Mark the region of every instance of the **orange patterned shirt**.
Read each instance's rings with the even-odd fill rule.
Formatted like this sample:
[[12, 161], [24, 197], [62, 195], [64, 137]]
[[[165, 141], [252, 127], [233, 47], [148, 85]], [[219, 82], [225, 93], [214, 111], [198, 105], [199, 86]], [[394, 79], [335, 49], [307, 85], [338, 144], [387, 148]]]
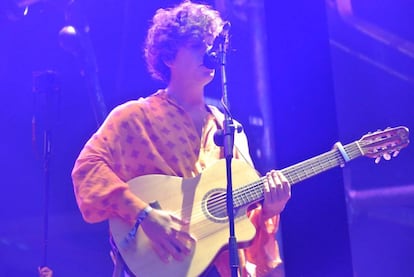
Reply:
[[[78, 205], [85, 220], [92, 223], [106, 220], [113, 216], [118, 216], [128, 221], [133, 221], [136, 215], [130, 214], [123, 207], [130, 204], [116, 196], [118, 192], [128, 188], [127, 181], [139, 176], [151, 174], [163, 174], [187, 178], [196, 176], [219, 159], [223, 158], [223, 150], [214, 143], [214, 133], [221, 125], [224, 116], [215, 107], [209, 107], [210, 112], [206, 120], [200, 137], [189, 115], [173, 100], [168, 97], [163, 89], [147, 98], [128, 102], [115, 108], [110, 114], [100, 128], [87, 142], [76, 161], [72, 174], [75, 195]], [[260, 220], [260, 206], [248, 213], [258, 232], [250, 247], [240, 251], [241, 265], [247, 260], [256, 267], [257, 276], [261, 276], [281, 263], [277, 242], [273, 239], [278, 226], [279, 216], [264, 222]], [[235, 143], [234, 158], [242, 159], [251, 164], [246, 137], [243, 132], [235, 135]], [[216, 258], [215, 265], [222, 276], [230, 276], [227, 252], [223, 252]]]

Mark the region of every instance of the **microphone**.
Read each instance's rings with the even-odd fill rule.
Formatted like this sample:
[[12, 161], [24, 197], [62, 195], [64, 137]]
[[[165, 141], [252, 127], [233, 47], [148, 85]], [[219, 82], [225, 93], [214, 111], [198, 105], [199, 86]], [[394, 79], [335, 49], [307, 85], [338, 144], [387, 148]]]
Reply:
[[[224, 130], [222, 129], [217, 129], [214, 134], [213, 139], [216, 145], [220, 147], [224, 146]], [[236, 132], [239, 133], [241, 133], [243, 130], [243, 126], [239, 124], [235, 124], [237, 125], [231, 125], [231, 127], [234, 127]]]
[[223, 26], [221, 31], [218, 36], [215, 37], [212, 47], [208, 50], [207, 51], [204, 56], [203, 63], [204, 66], [210, 69], [216, 69], [219, 65], [220, 62], [218, 53], [220, 49], [220, 45], [225, 45], [223, 44], [227, 41], [229, 32], [231, 25], [229, 21], [226, 21]]

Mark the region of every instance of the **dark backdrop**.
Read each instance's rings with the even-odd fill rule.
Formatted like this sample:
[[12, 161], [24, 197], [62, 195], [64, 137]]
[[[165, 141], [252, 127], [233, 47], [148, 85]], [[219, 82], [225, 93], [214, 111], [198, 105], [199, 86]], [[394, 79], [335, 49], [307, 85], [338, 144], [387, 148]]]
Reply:
[[[338, 136], [337, 119], [331, 62], [327, 19], [324, 1], [298, 1], [280, 4], [268, 1], [267, 15], [271, 81], [272, 91], [272, 101], [274, 115], [277, 167], [285, 167], [330, 150], [335, 142], [343, 139]], [[293, 187], [291, 200], [282, 216], [282, 231], [286, 271], [287, 276], [352, 276], [352, 269], [345, 200], [341, 170], [337, 168], [305, 181]]]
[[[0, 276], [36, 276], [36, 267], [42, 263], [44, 196], [43, 151], [44, 119], [38, 115], [36, 125], [31, 124], [36, 113], [34, 99], [39, 103], [45, 95], [33, 92], [33, 71], [55, 70], [60, 103], [57, 110], [52, 110], [52, 150], [50, 170], [48, 263], [55, 271], [57, 276], [110, 276], [112, 267], [107, 240], [107, 227], [105, 223], [91, 225], [84, 223], [77, 209], [70, 178], [73, 163], [86, 140], [96, 130], [97, 124], [90, 102], [87, 83], [80, 70], [82, 63], [59, 45], [59, 32], [66, 23], [64, 6], [59, 1], [54, 4], [47, 2], [30, 5], [27, 16], [11, 16], [3, 12], [1, 17], [0, 56], [1, 125], [0, 148], [2, 155], [0, 166], [3, 178], [3, 187], [0, 204], [1, 213], [0, 248]], [[283, 168], [329, 150], [336, 141], [341, 140], [344, 144], [357, 139], [366, 132], [397, 124], [412, 125], [412, 116], [407, 115], [413, 95], [405, 93], [403, 106], [383, 108], [380, 117], [374, 115], [380, 110], [372, 108], [367, 118], [365, 109], [348, 117], [349, 112], [359, 111], [341, 100], [343, 96], [360, 99], [361, 91], [366, 91], [365, 78], [355, 70], [359, 65], [341, 66], [350, 59], [345, 57], [338, 68], [332, 71], [332, 65], [340, 55], [332, 56], [325, 1], [302, 1], [280, 3], [276, 1], [265, 1], [267, 31], [268, 67], [270, 103], [273, 116], [274, 142], [276, 150], [275, 162], [278, 168]], [[342, 170], [337, 168], [294, 186], [292, 198], [282, 217], [281, 240], [287, 276], [352, 276], [351, 243], [348, 233], [348, 218]], [[138, 1], [90, 1], [82, 2], [83, 13], [90, 26], [90, 36], [97, 64], [99, 83], [108, 110], [125, 101], [152, 93], [160, 84], [150, 79], [144, 65], [141, 48], [150, 17], [160, 5], [165, 6], [178, 1], [148, 1], [144, 4]], [[234, 51], [229, 55], [228, 66], [230, 100], [235, 117], [241, 120], [250, 138], [253, 151], [261, 147], [262, 129], [248, 124], [251, 116], [260, 116], [254, 83], [254, 58], [251, 53], [249, 20], [243, 17], [242, 9], [228, 15], [232, 21], [232, 38]], [[379, 180], [388, 184], [413, 183], [413, 177], [409, 173], [411, 151], [396, 160], [376, 168], [370, 161], [362, 160], [350, 165], [355, 179], [365, 175], [364, 180], [353, 179], [356, 185], [363, 183], [370, 187]], [[220, 97], [218, 79], [208, 87], [208, 96], [214, 98]], [[359, 78], [358, 86], [346, 86], [348, 79], [339, 85], [337, 81], [349, 76], [350, 71], [354, 73], [351, 82]], [[372, 98], [367, 97], [364, 103], [371, 103]], [[375, 83], [381, 77], [375, 77], [370, 83]], [[216, 1], [227, 4], [233, 1]], [[370, 87], [371, 92], [380, 90]], [[348, 96], [350, 91], [357, 96]], [[359, 174], [363, 169], [367, 174]]]

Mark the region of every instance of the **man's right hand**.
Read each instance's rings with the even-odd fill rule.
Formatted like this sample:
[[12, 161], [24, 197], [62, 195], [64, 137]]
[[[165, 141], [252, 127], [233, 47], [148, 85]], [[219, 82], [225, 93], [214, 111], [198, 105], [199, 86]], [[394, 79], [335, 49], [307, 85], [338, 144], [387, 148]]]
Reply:
[[184, 231], [185, 227], [190, 223], [176, 216], [170, 212], [156, 209], [153, 209], [141, 224], [144, 232], [151, 241], [154, 250], [163, 262], [168, 263], [172, 257], [178, 261], [182, 261], [186, 256], [190, 254], [196, 242], [196, 239], [186, 231]]

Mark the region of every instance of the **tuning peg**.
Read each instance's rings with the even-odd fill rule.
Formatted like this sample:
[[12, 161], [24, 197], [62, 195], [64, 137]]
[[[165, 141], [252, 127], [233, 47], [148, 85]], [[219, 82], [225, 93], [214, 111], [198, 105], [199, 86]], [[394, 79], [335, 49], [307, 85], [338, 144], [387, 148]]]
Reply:
[[381, 161], [382, 157], [384, 160], [392, 160], [390, 159], [396, 157], [399, 153], [399, 151], [395, 151], [391, 156], [390, 153], [384, 153], [383, 155], [376, 157], [375, 162], [377, 164]]

